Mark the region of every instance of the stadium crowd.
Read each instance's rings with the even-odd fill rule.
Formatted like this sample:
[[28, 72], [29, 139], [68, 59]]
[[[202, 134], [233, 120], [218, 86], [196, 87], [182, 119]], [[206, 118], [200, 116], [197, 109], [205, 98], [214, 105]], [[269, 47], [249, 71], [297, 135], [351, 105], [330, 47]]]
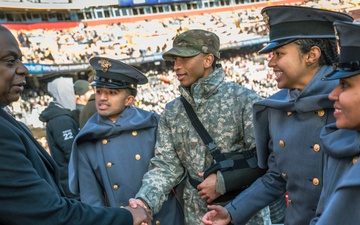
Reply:
[[[255, 91], [265, 98], [269, 96], [277, 91], [276, 81], [275, 81], [270, 69], [267, 65], [267, 58], [264, 56], [256, 56], [256, 52], [251, 53], [240, 56], [226, 58], [219, 61], [227, 76], [226, 77], [227, 80], [239, 83], [244, 86]], [[138, 87], [139, 91], [137, 98], [136, 106], [154, 112], [161, 113], [166, 103], [178, 95], [178, 83], [174, 71], [170, 70], [165, 70], [161, 72], [154, 67], [145, 74], [150, 81], [146, 84]], [[29, 126], [37, 128], [44, 128], [44, 124], [38, 119], [39, 115], [53, 99], [47, 93], [39, 95], [35, 94], [26, 101], [24, 99], [20, 99], [12, 104], [12, 110], [18, 119], [22, 121]]]
[[[167, 51], [172, 44], [172, 38], [177, 34], [185, 30], [198, 28], [212, 31], [219, 35], [223, 49], [242, 40], [247, 40], [268, 35], [259, 8], [250, 8], [246, 10], [224, 12], [179, 18], [171, 18], [130, 23], [122, 23], [93, 26], [88, 26], [85, 22], [74, 28], [58, 30], [51, 30], [41, 29], [28, 31], [24, 30], [12, 31], [18, 39], [24, 56], [23, 63], [46, 64], [59, 64], [88, 63], [90, 58], [97, 55], [119, 59], [137, 58]], [[223, 57], [219, 62], [227, 75], [226, 79], [238, 83], [255, 91], [263, 97], [267, 97], [278, 91], [271, 69], [267, 66], [269, 55], [260, 55], [254, 50], [235, 56]], [[141, 86], [137, 98], [136, 106], [154, 112], [161, 113], [166, 103], [178, 95], [176, 76], [171, 69], [160, 70], [154, 65], [145, 74], [149, 79], [149, 83]], [[29, 126], [38, 129], [44, 129], [44, 125], [38, 118], [43, 109], [51, 102], [52, 98], [45, 93], [35, 93], [30, 98], [13, 103], [12, 109], [17, 118]], [[334, 10], [343, 11], [345, 7], [341, 1], [325, 1], [328, 5], [334, 6]], [[307, 5], [311, 4], [315, 7], [319, 7], [318, 1], [309, 1]]]
[[223, 46], [245, 39], [251, 39], [257, 36], [262, 36], [267, 35], [266, 30], [260, 18], [260, 9], [249, 9], [237, 12], [224, 12], [199, 16], [195, 16], [180, 18], [172, 18], [157, 20], [152, 20], [129, 23], [121, 23], [93, 26], [89, 26], [85, 23], [80, 23], [77, 27], [59, 30], [51, 30], [41, 29], [28, 31], [22, 30], [18, 31], [14, 31], [19, 40], [24, 57], [24, 63], [49, 64], [88, 63], [90, 58], [95, 55], [102, 55], [112, 58], [120, 59], [135, 58], [150, 55], [168, 50], [168, 46], [171, 46], [173, 37], [180, 32], [189, 29], [194, 29], [199, 28], [213, 31], [219, 35]]
[[[94, 26], [89, 26], [85, 23], [80, 23], [77, 27], [66, 29], [52, 29], [23, 30], [13, 31], [14, 35], [18, 37], [21, 48], [24, 55], [24, 63], [48, 64], [88, 63], [90, 58], [95, 55], [102, 55], [112, 58], [121, 59], [136, 58], [166, 51], [172, 43], [172, 38], [177, 34], [185, 30], [199, 28], [211, 31], [215, 33], [220, 37], [221, 43], [223, 48], [243, 40], [250, 40], [260, 37], [267, 36], [267, 31], [260, 14], [261, 8], [250, 8], [246, 10], [229, 11], [193, 16], [187, 16], [180, 18], [171, 18], [152, 20], [147, 20], [130, 23], [117, 23]], [[321, 0], [323, 1], [307, 1], [306, 6], [328, 8], [344, 12], [357, 5], [356, 3], [350, 4], [345, 1]]]

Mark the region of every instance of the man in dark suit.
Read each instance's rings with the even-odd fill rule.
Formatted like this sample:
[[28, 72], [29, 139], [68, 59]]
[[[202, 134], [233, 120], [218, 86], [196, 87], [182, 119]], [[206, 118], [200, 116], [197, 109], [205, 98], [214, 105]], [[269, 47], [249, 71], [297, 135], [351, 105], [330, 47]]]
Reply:
[[8, 29], [0, 25], [0, 77], [0, 128], [1, 132], [0, 137], [0, 224], [35, 224], [39, 225], [58, 224], [76, 225], [85, 224], [93, 224], [108, 225], [113, 224], [127, 225], [131, 224], [138, 225], [143, 225], [151, 223], [152, 218], [144, 208], [133, 209], [128, 207], [118, 208], [92, 207], [78, 201], [66, 198], [59, 180], [60, 176], [59, 170], [51, 156], [45, 151], [35, 139], [28, 128], [23, 124], [16, 121], [6, 110], [7, 105], [17, 100], [23, 90], [26, 83], [25, 77], [28, 73], [27, 68], [22, 64], [21, 60], [22, 54], [19, 48], [17, 40]]

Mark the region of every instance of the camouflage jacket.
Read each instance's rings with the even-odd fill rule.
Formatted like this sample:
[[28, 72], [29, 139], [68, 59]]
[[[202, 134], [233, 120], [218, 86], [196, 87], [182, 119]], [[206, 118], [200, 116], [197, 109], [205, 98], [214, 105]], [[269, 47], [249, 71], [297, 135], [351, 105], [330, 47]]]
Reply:
[[[212, 163], [212, 156], [208, 151], [202, 140], [192, 125], [181, 101], [178, 97], [167, 104], [161, 116], [159, 124], [156, 144], [155, 149], [155, 157], [151, 159], [149, 171], [144, 175], [143, 184], [136, 197], [139, 197], [146, 201], [154, 213], [158, 212], [171, 189], [179, 183], [184, 177], [187, 171], [190, 176], [200, 181], [203, 179], [197, 174], [206, 170]], [[202, 78], [196, 83], [191, 86], [191, 90], [179, 87], [181, 93], [193, 107], [199, 118], [210, 135], [221, 148], [223, 152], [238, 152], [250, 149], [255, 147], [252, 119], [252, 104], [262, 99], [256, 93], [235, 83], [224, 81], [224, 74], [221, 68], [217, 68], [208, 78]], [[186, 224], [192, 225], [201, 224], [201, 218], [206, 212], [206, 202], [201, 199], [197, 194], [197, 190], [187, 182], [184, 189], [184, 208]]]

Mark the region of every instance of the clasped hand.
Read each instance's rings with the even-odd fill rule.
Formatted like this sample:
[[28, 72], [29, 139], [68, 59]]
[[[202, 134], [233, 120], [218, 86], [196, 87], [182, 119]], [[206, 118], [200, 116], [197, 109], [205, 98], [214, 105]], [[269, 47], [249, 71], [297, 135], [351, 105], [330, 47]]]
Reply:
[[130, 199], [129, 202], [129, 206], [125, 207], [125, 209], [129, 210], [132, 214], [134, 223], [132, 224], [137, 225], [151, 225], [153, 218], [151, 214], [151, 212], [140, 200], [136, 199]]

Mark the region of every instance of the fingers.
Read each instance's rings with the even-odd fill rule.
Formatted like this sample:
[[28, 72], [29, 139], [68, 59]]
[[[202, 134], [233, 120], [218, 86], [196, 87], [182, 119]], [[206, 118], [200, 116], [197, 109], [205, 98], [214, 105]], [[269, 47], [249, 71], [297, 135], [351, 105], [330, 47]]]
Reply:
[[206, 190], [207, 189], [200, 189], [198, 192], [198, 196], [202, 198], [201, 199], [207, 202], [207, 203], [211, 203], [213, 201], [218, 197], [221, 195], [215, 192], [217, 191], [213, 190], [211, 191], [209, 188], [207, 193]]
[[129, 201], [129, 206], [132, 208], [138, 208], [136, 207], [140, 206], [144, 208], [148, 208], [146, 206], [141, 200], [133, 198], [130, 198]]
[[208, 210], [215, 210], [220, 208], [222, 208], [216, 205], [209, 205], [207, 206]]
[[212, 202], [214, 199], [207, 193], [206, 193], [205, 189], [199, 189], [198, 194], [199, 197], [202, 197], [200, 198], [208, 203]]
[[150, 210], [142, 207], [133, 208], [129, 206], [124, 207], [124, 208], [130, 211], [133, 217], [133, 224], [136, 225], [151, 225], [151, 223], [153, 219], [152, 215]]
[[209, 204], [211, 203], [216, 199], [214, 199], [210, 197], [205, 201]]
[[217, 205], [209, 205], [207, 206], [208, 210], [212, 211], [210, 210], [215, 210], [217, 212], [227, 212], [227, 211], [223, 206]]
[[150, 222], [148, 222], [150, 225], [152, 220], [153, 222], [153, 218], [151, 210], [147, 209], [149, 208], [144, 208], [145, 211], [148, 217], [148, 221]]
[[203, 193], [200, 191], [199, 190], [198, 194], [201, 198], [203, 200], [207, 202], [208, 203], [212, 202], [214, 199], [211, 198], [211, 196], [209, 196], [205, 193]]
[[201, 198], [203, 200], [207, 202], [207, 203], [211, 203], [214, 199], [210, 196], [205, 193], [204, 193], [201, 191], [199, 191], [198, 194]]
[[144, 208], [146, 212], [151, 218], [152, 221], [153, 217], [152, 219], [152, 213], [150, 209], [146, 208]]
[[212, 225], [213, 218], [216, 214], [216, 212], [214, 211], [210, 211], [206, 213], [202, 218], [202, 223], [206, 225]]
[[129, 206], [132, 208], [137, 208], [138, 204], [137, 206], [136, 199], [132, 198], [130, 199], [129, 200]]

